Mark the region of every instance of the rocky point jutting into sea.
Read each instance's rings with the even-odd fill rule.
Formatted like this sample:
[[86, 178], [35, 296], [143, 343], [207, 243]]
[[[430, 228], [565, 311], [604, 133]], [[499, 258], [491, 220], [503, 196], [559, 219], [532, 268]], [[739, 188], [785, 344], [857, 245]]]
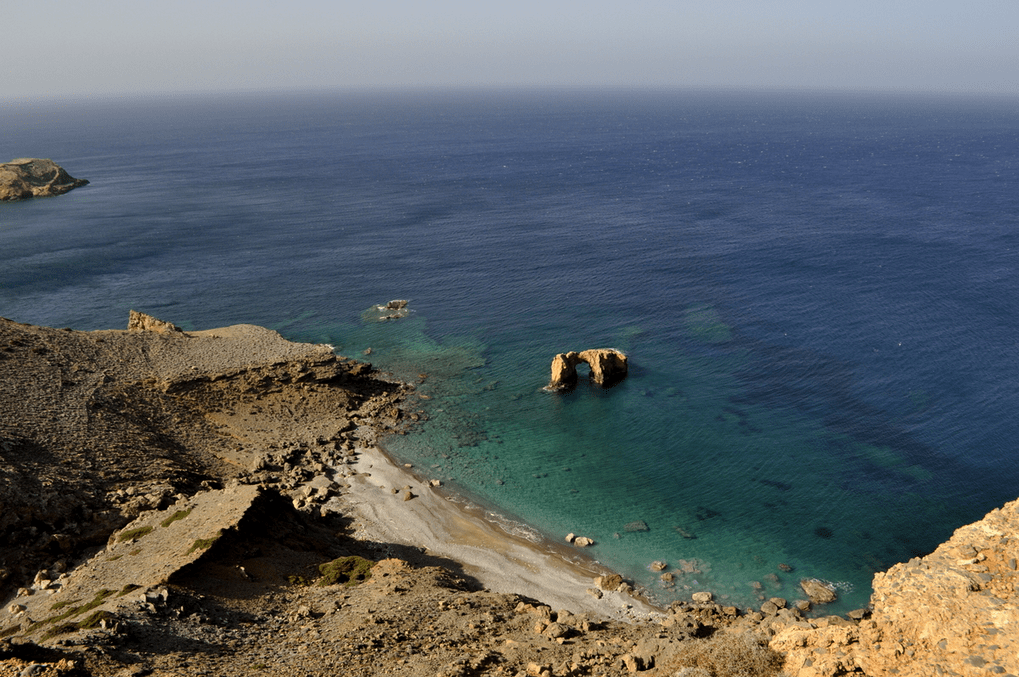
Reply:
[[462, 511], [445, 499], [444, 488], [389, 460], [377, 446], [386, 435], [410, 434], [421, 415], [407, 404], [413, 386], [391, 380], [367, 364], [336, 356], [330, 346], [288, 342], [272, 331], [248, 324], [191, 333], [141, 313], [131, 313], [128, 330], [83, 332], [0, 321], [0, 665], [0, 674], [53, 675], [186, 674], [611, 675], [843, 675], [1019, 674], [1019, 613], [1017, 607], [1019, 501], [961, 529], [935, 552], [876, 575], [871, 606], [844, 617], [825, 616], [807, 600], [769, 598], [757, 610], [722, 606], [705, 590], [666, 609], [654, 609], [629, 594], [629, 583], [592, 562], [572, 563]]
[[61, 167], [49, 159], [21, 158], [0, 165], [0, 201], [13, 201], [37, 197], [45, 197], [59, 195], [81, 186], [87, 185], [89, 180], [73, 178]]

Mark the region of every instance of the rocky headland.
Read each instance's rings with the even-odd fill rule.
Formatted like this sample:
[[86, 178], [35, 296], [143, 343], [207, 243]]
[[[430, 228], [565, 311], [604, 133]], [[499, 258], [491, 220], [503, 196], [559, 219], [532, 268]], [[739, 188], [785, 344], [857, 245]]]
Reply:
[[89, 183], [89, 181], [72, 177], [62, 168], [51, 160], [34, 158], [20, 158], [0, 165], [0, 201], [13, 201], [27, 199], [34, 197], [45, 197], [59, 195]]
[[[413, 386], [396, 382], [363, 363], [336, 356], [330, 346], [290, 343], [268, 329], [246, 325], [190, 333], [141, 313], [131, 313], [128, 330], [85, 332], [0, 322], [0, 675], [407, 675], [411, 676], [648, 674], [693, 677], [739, 675], [1017, 674], [1017, 503], [1011, 504], [962, 529], [934, 553], [877, 575], [871, 607], [843, 617], [819, 616], [807, 596], [823, 595], [823, 584], [806, 581], [802, 600], [768, 599], [757, 610], [722, 606], [705, 590], [666, 609], [653, 608], [631, 595], [629, 582], [587, 560], [561, 557], [558, 548], [517, 539], [449, 502], [442, 486], [387, 458], [377, 445], [386, 435], [405, 434], [424, 414], [411, 408]], [[654, 570], [669, 575], [669, 562], [659, 561]]]

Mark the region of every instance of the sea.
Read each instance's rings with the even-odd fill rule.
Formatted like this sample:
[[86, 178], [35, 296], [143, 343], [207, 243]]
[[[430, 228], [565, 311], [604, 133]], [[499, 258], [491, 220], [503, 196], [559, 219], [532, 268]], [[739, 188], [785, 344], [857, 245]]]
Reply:
[[[1019, 99], [932, 94], [728, 91], [521, 90], [363, 91], [210, 94], [0, 101], [0, 160], [47, 156], [90, 184], [62, 196], [0, 205], [0, 315], [21, 322], [83, 330], [124, 328], [132, 308], [194, 330], [248, 322], [273, 328], [291, 340], [321, 342], [418, 386], [405, 406], [424, 420], [382, 443], [388, 451], [512, 532], [540, 542], [561, 542], [570, 531], [596, 541], [582, 552], [628, 577], [663, 605], [705, 589], [724, 602], [747, 608], [775, 596], [798, 600], [803, 577], [827, 581], [840, 597], [823, 611], [836, 614], [867, 605], [874, 573], [931, 551], [955, 530], [1019, 495]], [[582, 368], [576, 388], [558, 393], [544, 390], [557, 352], [614, 347], [629, 355], [628, 377], [603, 389]], [[385, 320], [379, 305], [407, 299], [407, 317]], [[665, 561], [673, 581], [662, 581], [654, 561]]]

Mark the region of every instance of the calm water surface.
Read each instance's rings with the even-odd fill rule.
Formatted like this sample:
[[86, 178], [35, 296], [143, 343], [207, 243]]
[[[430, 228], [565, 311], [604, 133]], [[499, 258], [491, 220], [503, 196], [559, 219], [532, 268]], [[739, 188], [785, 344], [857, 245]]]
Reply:
[[[818, 577], [836, 584], [841, 596], [833, 611], [865, 605], [873, 572], [932, 549], [958, 527], [1019, 494], [1016, 457], [1019, 303], [1019, 114], [1013, 100], [755, 93], [404, 93], [236, 96], [0, 104], [0, 158], [48, 156], [92, 184], [60, 198], [0, 205], [0, 314], [18, 321], [83, 329], [122, 327], [131, 307], [194, 329], [246, 322], [274, 327], [290, 339], [330, 342], [352, 357], [371, 347], [373, 363], [420, 384], [427, 423], [388, 444], [391, 452], [450, 482], [512, 528], [557, 539], [570, 530], [596, 539], [590, 553], [668, 600], [705, 588], [742, 605], [773, 594], [796, 599], [799, 577]], [[615, 346], [631, 356], [629, 379], [606, 391], [582, 381], [569, 393], [542, 392], [555, 352]], [[394, 298], [410, 298], [413, 315], [398, 322], [372, 322], [371, 306]], [[666, 559], [677, 580], [666, 588], [646, 566]]]

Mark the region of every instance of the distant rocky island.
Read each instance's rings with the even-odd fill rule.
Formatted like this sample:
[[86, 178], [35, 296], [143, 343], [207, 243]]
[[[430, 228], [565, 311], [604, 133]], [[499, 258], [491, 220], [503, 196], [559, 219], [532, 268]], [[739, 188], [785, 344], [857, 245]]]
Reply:
[[20, 158], [0, 165], [0, 201], [15, 201], [38, 197], [47, 197], [63, 194], [75, 188], [86, 185], [89, 181], [72, 177], [61, 167], [50, 159]]
[[[803, 600], [768, 599], [757, 609], [736, 609], [701, 590], [665, 609], [648, 606], [622, 577], [521, 541], [448, 502], [441, 484], [387, 458], [376, 445], [387, 435], [407, 433], [425, 414], [414, 409], [415, 386], [394, 381], [365, 363], [336, 356], [330, 346], [288, 342], [275, 332], [251, 324], [194, 332], [132, 311], [127, 330], [85, 332], [0, 322], [0, 675], [404, 675], [408, 677], [559, 677], [642, 674], [661, 677], [1019, 675], [1019, 500], [958, 531], [933, 553], [877, 574], [870, 606], [843, 617], [821, 615], [818, 596], [805, 585]], [[668, 576], [671, 562], [655, 561], [650, 567]]]

